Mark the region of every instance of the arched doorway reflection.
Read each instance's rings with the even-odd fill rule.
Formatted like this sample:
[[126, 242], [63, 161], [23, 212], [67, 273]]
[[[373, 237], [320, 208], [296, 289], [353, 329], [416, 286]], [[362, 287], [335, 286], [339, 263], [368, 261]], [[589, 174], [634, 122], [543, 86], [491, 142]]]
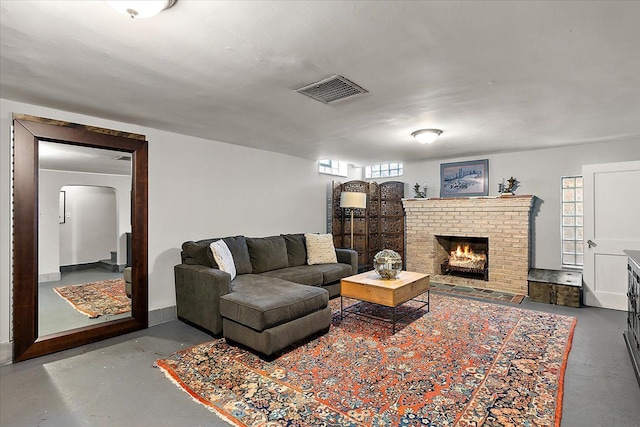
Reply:
[[[118, 204], [118, 192], [114, 187], [91, 185], [63, 185], [59, 191], [57, 225], [53, 213], [53, 195], [42, 193], [54, 192], [61, 182], [81, 182], [83, 174], [61, 171], [40, 169], [41, 178], [46, 178], [47, 184], [40, 186], [40, 215], [39, 226], [43, 236], [51, 235], [49, 239], [39, 238], [39, 259], [40, 271], [46, 272], [39, 275], [38, 298], [39, 337], [80, 327], [95, 325], [106, 321], [125, 318], [131, 315], [130, 294], [126, 296], [123, 270], [126, 265], [126, 246], [120, 246], [120, 240], [126, 241], [126, 234], [131, 232], [129, 221], [119, 224], [119, 216], [126, 218], [130, 215], [129, 199], [125, 197], [122, 203]], [[130, 190], [130, 178], [130, 174], [94, 176], [93, 181], [117, 182], [127, 194]], [[58, 228], [58, 245], [54, 233], [48, 233], [48, 228]], [[42, 212], [52, 211], [49, 216]], [[54, 273], [45, 273], [55, 268]]]

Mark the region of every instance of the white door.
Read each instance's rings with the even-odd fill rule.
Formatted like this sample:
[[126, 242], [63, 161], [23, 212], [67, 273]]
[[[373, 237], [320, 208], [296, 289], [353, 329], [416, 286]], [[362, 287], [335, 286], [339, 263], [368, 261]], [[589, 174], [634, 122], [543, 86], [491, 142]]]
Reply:
[[640, 161], [625, 162], [583, 166], [582, 170], [584, 181], [584, 267], [583, 271], [584, 293], [584, 302], [587, 305], [627, 311], [627, 258], [622, 250], [640, 250]]

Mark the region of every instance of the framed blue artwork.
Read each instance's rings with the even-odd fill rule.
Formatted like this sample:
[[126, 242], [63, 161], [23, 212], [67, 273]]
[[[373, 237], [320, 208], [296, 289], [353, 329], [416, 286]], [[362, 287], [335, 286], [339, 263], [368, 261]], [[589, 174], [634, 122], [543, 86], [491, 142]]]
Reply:
[[451, 197], [463, 197], [488, 196], [488, 159], [480, 160], [450, 163], [445, 163], [441, 164], [440, 173], [441, 188], [440, 189], [440, 197], [444, 198]]

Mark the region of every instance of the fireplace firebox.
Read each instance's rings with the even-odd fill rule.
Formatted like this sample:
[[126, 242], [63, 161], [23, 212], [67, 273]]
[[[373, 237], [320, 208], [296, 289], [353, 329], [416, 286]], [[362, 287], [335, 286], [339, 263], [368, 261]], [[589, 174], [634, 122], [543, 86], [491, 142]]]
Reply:
[[488, 257], [489, 251], [489, 243], [488, 238], [478, 237], [440, 236], [435, 236], [438, 246], [436, 253], [439, 254], [439, 263], [442, 275], [450, 275], [482, 280], [489, 281]]

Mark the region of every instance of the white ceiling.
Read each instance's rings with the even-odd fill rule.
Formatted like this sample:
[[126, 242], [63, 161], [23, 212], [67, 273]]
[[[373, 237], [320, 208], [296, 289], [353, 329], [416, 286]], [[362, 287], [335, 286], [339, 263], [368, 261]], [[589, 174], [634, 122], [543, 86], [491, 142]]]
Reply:
[[39, 169], [57, 170], [77, 172], [124, 175], [132, 175], [132, 157], [131, 153], [58, 143], [46, 141], [39, 141], [38, 153], [39, 155]]
[[[616, 139], [640, 136], [640, 1], [495, 2], [421, 1], [298, 1], [232, 2], [179, 0], [175, 6], [148, 20], [133, 20], [119, 14], [103, 1], [1, 1], [0, 6], [0, 97], [311, 159], [334, 158], [361, 164], [378, 161], [439, 159]], [[297, 88], [335, 74], [343, 75], [371, 93], [328, 106], [293, 91]], [[419, 128], [438, 128], [445, 131], [436, 143], [425, 147], [412, 140], [410, 133]]]

